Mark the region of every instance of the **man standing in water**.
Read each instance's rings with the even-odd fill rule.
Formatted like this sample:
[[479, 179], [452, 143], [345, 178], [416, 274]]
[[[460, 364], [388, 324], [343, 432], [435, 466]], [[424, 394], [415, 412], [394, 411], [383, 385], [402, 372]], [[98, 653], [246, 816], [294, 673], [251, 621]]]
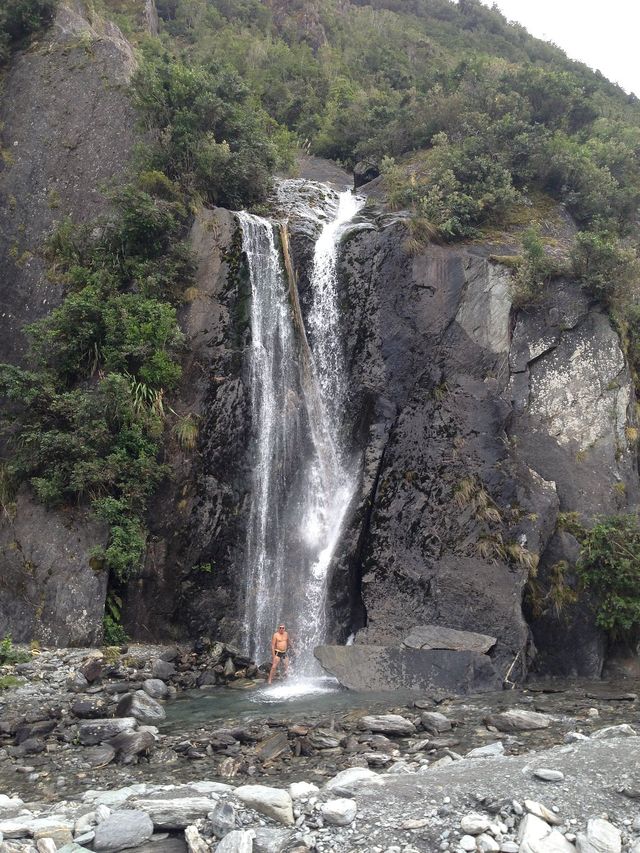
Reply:
[[272, 657], [272, 664], [267, 684], [271, 684], [275, 673], [281, 660], [284, 661], [285, 676], [287, 675], [289, 663], [287, 655], [290, 648], [290, 640], [284, 624], [280, 624], [277, 631], [273, 634], [271, 643]]

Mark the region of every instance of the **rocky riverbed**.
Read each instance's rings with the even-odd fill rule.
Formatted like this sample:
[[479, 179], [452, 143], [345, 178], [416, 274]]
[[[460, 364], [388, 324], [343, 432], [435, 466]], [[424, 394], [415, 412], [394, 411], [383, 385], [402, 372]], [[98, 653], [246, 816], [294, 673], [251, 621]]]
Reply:
[[232, 851], [498, 851], [526, 853], [640, 851], [640, 710], [633, 682], [530, 685], [527, 689], [474, 696], [324, 693], [305, 701], [277, 701], [278, 689], [266, 691], [255, 666], [228, 646], [218, 644], [190, 649], [133, 646], [125, 650], [48, 650], [11, 670], [24, 683], [0, 694], [0, 832], [5, 836], [1, 853], [37, 848], [38, 853], [52, 853], [70, 843], [106, 852], [154, 844], [149, 850]]

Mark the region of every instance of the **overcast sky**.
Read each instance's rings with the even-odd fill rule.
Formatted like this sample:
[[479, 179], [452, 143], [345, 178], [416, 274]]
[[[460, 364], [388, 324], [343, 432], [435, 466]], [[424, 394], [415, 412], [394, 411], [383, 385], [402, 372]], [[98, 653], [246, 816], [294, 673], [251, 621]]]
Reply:
[[[532, 35], [553, 42], [565, 51], [570, 58], [578, 60], [601, 72], [628, 92], [633, 92], [640, 98], [640, 61], [639, 57], [640, 27], [640, 0], [497, 0], [496, 5], [508, 19], [521, 23]], [[493, 0], [483, 0], [490, 7]]]

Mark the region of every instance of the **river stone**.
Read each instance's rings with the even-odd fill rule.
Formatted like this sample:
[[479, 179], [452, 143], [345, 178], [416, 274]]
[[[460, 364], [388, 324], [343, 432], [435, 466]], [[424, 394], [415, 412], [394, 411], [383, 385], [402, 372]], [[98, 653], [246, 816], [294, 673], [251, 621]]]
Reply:
[[9, 839], [31, 837], [37, 832], [41, 830], [54, 830], [65, 829], [72, 832], [73, 826], [73, 821], [67, 820], [65, 816], [61, 815], [51, 815], [47, 817], [39, 818], [34, 818], [30, 813], [26, 815], [21, 815], [17, 817], [0, 821], [0, 831], [5, 839]]
[[155, 799], [146, 798], [134, 800], [131, 804], [135, 809], [146, 812], [150, 817], [155, 827], [163, 829], [183, 829], [188, 825], [194, 823], [199, 819], [205, 817], [211, 810], [216, 801], [207, 797], [187, 797], [177, 798]]
[[591, 738], [599, 740], [620, 737], [632, 737], [637, 736], [637, 732], [628, 724], [619, 724], [621, 725], [607, 726], [592, 733]]
[[308, 732], [307, 741], [313, 748], [322, 750], [327, 749], [333, 749], [340, 746], [340, 736], [336, 736], [335, 732], [326, 731], [319, 729]]
[[355, 800], [344, 798], [338, 798], [327, 801], [321, 805], [320, 810], [325, 823], [338, 826], [346, 826], [354, 821], [357, 811], [357, 806]]
[[[288, 739], [286, 731], [280, 731], [261, 742], [256, 750], [256, 756], [264, 762], [273, 760], [285, 752], [290, 752]], [[232, 740], [235, 742], [235, 738]]]
[[155, 744], [155, 739], [153, 733], [142, 730], [132, 732], [123, 732], [118, 735], [109, 741], [109, 745], [114, 749], [119, 761], [124, 764], [128, 764], [132, 762], [137, 755], [148, 752]]
[[378, 774], [373, 771], [363, 767], [355, 767], [341, 771], [324, 785], [324, 790], [343, 795], [350, 796], [358, 790], [364, 784], [383, 784], [383, 778]]
[[61, 826], [37, 829], [33, 833], [33, 838], [35, 842], [46, 839], [54, 844], [54, 849], [62, 846], [73, 841], [73, 836], [71, 828], [66, 826]]
[[121, 717], [123, 718], [95, 720], [84, 722], [79, 724], [78, 735], [79, 741], [82, 745], [89, 746], [95, 745], [108, 740], [114, 737], [121, 732], [134, 730], [137, 726], [137, 720], [132, 717]]
[[102, 678], [102, 659], [97, 657], [93, 657], [84, 664], [79, 670], [89, 683], [94, 683]]
[[561, 781], [564, 779], [564, 775], [561, 771], [547, 768], [538, 768], [533, 771], [533, 775], [537, 778], [544, 781], [555, 782]]
[[474, 813], [470, 813], [462, 817], [460, 824], [460, 827], [463, 833], [470, 835], [479, 835], [487, 831], [492, 826], [492, 822], [488, 817]]
[[504, 754], [504, 746], [501, 741], [498, 741], [479, 747], [474, 748], [465, 754], [465, 758], [489, 758]]
[[306, 798], [318, 792], [319, 788], [315, 784], [302, 781], [303, 782], [294, 782], [290, 784], [288, 790], [292, 800]]
[[586, 833], [578, 833], [576, 842], [578, 853], [620, 853], [622, 844], [620, 831], [605, 819], [592, 819], [588, 821]]
[[234, 830], [226, 835], [218, 844], [215, 849], [216, 853], [253, 853], [254, 848], [253, 841], [256, 833], [252, 830]]
[[362, 717], [359, 724], [361, 729], [379, 733], [405, 735], [414, 734], [416, 730], [414, 724], [409, 720], [399, 715], [393, 714], [383, 714], [381, 715], [368, 715]]
[[501, 849], [500, 844], [492, 836], [485, 833], [483, 833], [476, 837], [476, 846], [479, 853], [498, 853]]
[[210, 849], [209, 846], [200, 834], [196, 826], [190, 825], [185, 828], [184, 835], [189, 853], [210, 853]]
[[253, 846], [253, 853], [281, 853], [286, 847], [291, 836], [290, 830], [268, 827], [259, 827], [255, 829], [255, 836]]
[[381, 691], [406, 689], [427, 691], [444, 690], [459, 693], [475, 693], [500, 690], [502, 686], [502, 678], [487, 655], [466, 651], [428, 650], [354, 644], [349, 646], [321, 646], [315, 649], [314, 653], [320, 664], [344, 686], [350, 689], [365, 691]]
[[169, 692], [169, 689], [165, 682], [157, 678], [152, 678], [150, 679], [146, 679], [142, 684], [143, 690], [154, 699], [162, 699], [166, 698]]
[[437, 734], [451, 730], [452, 726], [451, 722], [443, 714], [436, 712], [425, 712], [421, 714], [421, 723], [423, 728], [431, 734]]
[[497, 638], [478, 633], [457, 630], [435, 625], [426, 625], [424, 626], [414, 626], [409, 633], [403, 640], [401, 645], [407, 648], [465, 651], [479, 652], [483, 654], [489, 651], [497, 642]]
[[105, 717], [105, 713], [107, 713], [108, 703], [102, 698], [94, 699], [79, 699], [74, 702], [71, 707], [71, 711], [76, 717], [84, 719], [100, 719]]
[[229, 832], [235, 829], [236, 825], [236, 816], [235, 809], [232, 803], [226, 802], [220, 802], [213, 811], [207, 815], [212, 825], [213, 832], [219, 838], [223, 838]]
[[153, 723], [161, 721], [166, 718], [166, 713], [164, 709], [157, 701], [141, 689], [133, 693], [128, 693], [123, 696], [118, 703], [116, 710], [116, 715], [120, 717], [133, 717], [139, 721], [145, 723]]
[[502, 713], [487, 717], [485, 721], [488, 725], [492, 725], [500, 731], [510, 733], [510, 732], [534, 730], [548, 727], [552, 721], [548, 715], [532, 711], [517, 709], [511, 709]]
[[103, 821], [96, 826], [93, 846], [96, 851], [116, 851], [141, 845], [150, 839], [154, 830], [154, 825], [148, 814], [141, 810], [122, 810], [113, 813]]
[[259, 785], [244, 785], [235, 789], [234, 794], [245, 805], [285, 825], [293, 825], [294, 821], [291, 796], [285, 791], [271, 787]]
[[166, 680], [172, 677], [176, 671], [174, 664], [160, 659], [155, 659], [152, 663], [152, 668], [151, 666], [152, 674], [154, 679]]

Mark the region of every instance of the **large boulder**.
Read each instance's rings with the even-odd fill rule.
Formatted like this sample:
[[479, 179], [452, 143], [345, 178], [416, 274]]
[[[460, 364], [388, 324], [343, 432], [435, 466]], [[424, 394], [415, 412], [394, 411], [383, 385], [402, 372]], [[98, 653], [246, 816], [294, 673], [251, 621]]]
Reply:
[[483, 692], [501, 689], [502, 679], [488, 656], [469, 651], [423, 650], [363, 645], [344, 646], [320, 646], [315, 651], [315, 655], [323, 668], [334, 676], [344, 686], [351, 689], [371, 691], [407, 689], [422, 690], [444, 690], [460, 693]]
[[496, 643], [496, 638], [483, 634], [467, 631], [461, 631], [437, 625], [425, 625], [412, 628], [410, 632], [402, 641], [402, 646], [417, 649], [444, 649], [460, 651], [472, 651], [486, 654]]
[[128, 848], [138, 847], [146, 842], [151, 838], [154, 828], [152, 821], [145, 812], [134, 810], [123, 810], [111, 814], [96, 826], [93, 844], [95, 851], [104, 851], [104, 853], [111, 853]]
[[287, 826], [293, 825], [294, 821], [292, 801], [288, 792], [276, 788], [259, 785], [244, 785], [235, 789], [234, 794], [243, 804]]
[[139, 690], [132, 693], [127, 693], [120, 699], [116, 708], [116, 715], [120, 717], [132, 717], [143, 723], [154, 723], [159, 722], [165, 719], [166, 713], [162, 705], [155, 699], [143, 690]]

